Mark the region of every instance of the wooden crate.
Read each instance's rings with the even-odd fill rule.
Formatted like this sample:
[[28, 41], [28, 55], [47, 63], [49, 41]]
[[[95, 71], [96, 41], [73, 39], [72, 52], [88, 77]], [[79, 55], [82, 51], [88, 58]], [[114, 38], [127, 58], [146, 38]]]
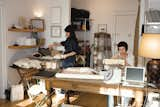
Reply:
[[59, 107], [81, 107], [83, 106], [73, 105], [67, 104], [63, 104]]
[[32, 99], [27, 99], [15, 105], [18, 107], [35, 107], [35, 105], [36, 103], [41, 101], [44, 97], [46, 95], [42, 94], [39, 94], [38, 96], [31, 100]]

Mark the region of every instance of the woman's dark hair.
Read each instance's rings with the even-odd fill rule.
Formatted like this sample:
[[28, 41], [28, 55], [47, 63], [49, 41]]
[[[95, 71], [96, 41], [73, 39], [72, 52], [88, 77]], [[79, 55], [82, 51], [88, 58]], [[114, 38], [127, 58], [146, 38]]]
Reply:
[[67, 26], [66, 27], [64, 30], [66, 32], [70, 32], [70, 37], [76, 40], [77, 42], [77, 40], [74, 28], [72, 25], [69, 25]]
[[119, 47], [125, 47], [125, 50], [128, 51], [128, 44], [126, 42], [122, 41], [120, 42], [119, 42], [117, 46], [119, 51]]

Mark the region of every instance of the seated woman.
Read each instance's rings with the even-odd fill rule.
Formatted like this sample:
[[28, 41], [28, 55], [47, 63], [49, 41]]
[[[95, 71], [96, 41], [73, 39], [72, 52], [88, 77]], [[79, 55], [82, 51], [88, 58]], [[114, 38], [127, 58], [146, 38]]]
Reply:
[[[134, 58], [133, 54], [127, 52], [128, 50], [128, 44], [126, 42], [122, 41], [120, 42], [119, 42], [117, 46], [118, 52], [116, 55], [112, 56], [112, 59], [121, 59], [125, 60], [125, 66], [134, 66]], [[124, 97], [122, 97], [122, 102], [121, 102], [123, 107], [128, 107], [129, 102], [130, 98]], [[112, 95], [111, 97], [110, 95], [108, 100], [109, 104], [108, 106], [110, 107], [113, 107], [114, 103]]]
[[120, 42], [119, 42], [117, 46], [118, 50], [118, 54], [117, 54], [111, 57], [114, 59], [124, 59], [125, 61], [125, 65], [128, 66], [134, 66], [134, 58], [133, 54], [127, 52], [128, 50], [128, 44], [126, 42], [122, 41]]
[[79, 54], [80, 50], [79, 46], [78, 45], [78, 41], [76, 37], [75, 32], [72, 26], [70, 25], [69, 25], [65, 28], [66, 36], [66, 40], [59, 43], [54, 43], [48, 46], [51, 47], [49, 48], [56, 46], [64, 46], [65, 50], [65, 51], [62, 57], [64, 59], [62, 63], [62, 68], [73, 67], [75, 65], [76, 57], [76, 56], [74, 55]]

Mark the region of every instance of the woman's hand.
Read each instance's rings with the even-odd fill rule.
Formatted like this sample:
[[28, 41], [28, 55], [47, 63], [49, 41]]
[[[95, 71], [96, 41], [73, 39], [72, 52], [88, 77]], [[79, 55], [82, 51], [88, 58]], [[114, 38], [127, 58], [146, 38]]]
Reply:
[[66, 59], [68, 57], [66, 56], [68, 55], [64, 54], [60, 56], [63, 58], [61, 59]]
[[49, 44], [48, 47], [50, 50], [53, 49], [54, 45], [53, 44]]
[[61, 46], [61, 44], [57, 42], [55, 42], [54, 41], [53, 46]]
[[72, 52], [65, 54], [62, 55], [62, 59], [66, 59], [66, 58], [76, 55], [76, 52], [72, 51]]
[[53, 46], [58, 46], [59, 43], [55, 42], [54, 41]]
[[58, 46], [60, 46], [60, 43], [55, 42], [51, 44], [47, 47], [51, 49], [52, 48]]
[[47, 48], [52, 49], [53, 48], [53, 44], [51, 44], [47, 46], [49, 47]]

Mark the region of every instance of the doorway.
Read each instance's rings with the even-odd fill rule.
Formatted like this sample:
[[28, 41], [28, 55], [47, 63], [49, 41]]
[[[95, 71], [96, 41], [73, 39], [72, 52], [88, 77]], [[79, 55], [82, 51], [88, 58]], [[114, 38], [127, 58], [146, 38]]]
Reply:
[[123, 15], [123, 13], [121, 14], [115, 15], [115, 25], [114, 30], [115, 34], [113, 42], [114, 42], [114, 47], [113, 45], [114, 52], [112, 53], [116, 54], [117, 52], [117, 45], [120, 41], [124, 41], [127, 42], [128, 46], [128, 51], [129, 53], [133, 53], [134, 42], [134, 38], [135, 30], [134, 32], [136, 20], [136, 13], [132, 12], [133, 13], [126, 13], [126, 11]]

